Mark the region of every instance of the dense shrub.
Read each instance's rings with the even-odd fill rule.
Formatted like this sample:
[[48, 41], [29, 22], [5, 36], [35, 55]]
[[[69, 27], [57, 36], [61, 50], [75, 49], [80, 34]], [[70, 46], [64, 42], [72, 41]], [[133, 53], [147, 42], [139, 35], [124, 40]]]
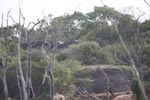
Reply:
[[71, 86], [73, 85], [72, 78], [72, 73], [70, 69], [58, 63], [58, 65], [57, 63], [55, 67], [54, 68], [54, 80], [55, 88], [55, 92], [66, 94], [70, 92], [72, 92], [72, 90]]
[[133, 78], [132, 82], [131, 87], [132, 90], [134, 95], [136, 96], [136, 100], [144, 100], [144, 99], [139, 87], [137, 78]]
[[77, 89], [88, 89], [90, 87], [91, 83], [91, 79], [93, 75], [94, 71], [95, 73], [95, 68], [87, 68], [89, 67], [85, 68], [79, 70], [75, 72], [74, 73], [73, 75], [75, 79], [74, 82], [75, 86], [79, 88]]
[[74, 77], [81, 78], [93, 77], [92, 76], [95, 71], [95, 68], [90, 68], [86, 67], [88, 68], [84, 68], [75, 72], [74, 75]]
[[105, 55], [102, 50], [98, 43], [94, 42], [84, 42], [79, 44], [73, 45], [72, 45], [69, 47], [71, 54], [70, 56], [74, 59], [79, 61], [82, 63], [80, 64], [87, 65], [102, 64], [106, 64], [107, 62]]

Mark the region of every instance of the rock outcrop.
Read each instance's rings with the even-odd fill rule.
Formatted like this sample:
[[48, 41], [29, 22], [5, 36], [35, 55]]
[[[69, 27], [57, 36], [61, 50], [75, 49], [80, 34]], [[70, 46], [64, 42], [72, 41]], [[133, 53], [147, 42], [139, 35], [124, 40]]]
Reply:
[[[132, 72], [128, 70], [124, 69], [117, 68], [113, 68], [109, 67], [110, 68], [106, 68], [100, 69], [102, 68], [97, 68], [94, 74], [93, 75], [92, 79], [93, 81], [91, 82], [91, 86], [88, 90], [89, 92], [94, 93], [106, 93], [108, 90], [108, 89], [109, 87], [109, 90], [109, 91], [116, 92], [126, 91], [127, 92], [131, 91], [130, 86], [133, 76]], [[106, 86], [110, 86], [108, 87]]]

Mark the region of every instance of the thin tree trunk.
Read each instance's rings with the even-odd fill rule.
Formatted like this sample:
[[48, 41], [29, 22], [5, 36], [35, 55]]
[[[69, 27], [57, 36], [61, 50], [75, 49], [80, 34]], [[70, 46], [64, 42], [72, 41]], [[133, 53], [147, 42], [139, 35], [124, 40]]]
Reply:
[[24, 77], [21, 63], [21, 54], [20, 49], [21, 35], [21, 9], [19, 9], [19, 25], [18, 36], [19, 34], [17, 47], [18, 57], [18, 77], [21, 84], [22, 92], [22, 94], [23, 100], [28, 100], [27, 97], [28, 99], [27, 94], [26, 87], [26, 83]]
[[16, 68], [16, 72], [17, 80], [18, 88], [19, 88], [20, 100], [24, 99], [23, 98], [22, 94], [22, 90], [19, 77], [20, 76], [18, 70], [18, 68]]
[[54, 94], [54, 77], [52, 71], [53, 73], [53, 69], [51, 69], [51, 66], [47, 66], [49, 67], [48, 70], [49, 80], [50, 92], [50, 100], [53, 100]]
[[[111, 89], [110, 85], [110, 81], [106, 72], [101, 68], [100, 69], [102, 72], [104, 79], [106, 83], [106, 89], [107, 93], [106, 94], [107, 100], [110, 100], [109, 95], [110, 89]], [[113, 93], [112, 94], [114, 97]]]
[[26, 80], [27, 90], [28, 96], [28, 100], [32, 100], [33, 96], [34, 98], [34, 93], [32, 85], [31, 74], [31, 68], [32, 70], [31, 66], [32, 68], [31, 63], [31, 45], [29, 35], [27, 31], [29, 30], [26, 30], [26, 33], [27, 37], [26, 35], [28, 45], [27, 52], [27, 60], [26, 73]]
[[[2, 77], [1, 77], [3, 82], [4, 88], [4, 90], [5, 100], [7, 100], [9, 95], [8, 90], [7, 82], [6, 77], [6, 73], [7, 69], [6, 71], [7, 67], [6, 69], [7, 65], [7, 63], [8, 53], [7, 55], [8, 51], [8, 43], [7, 39], [8, 35], [7, 37], [7, 30], [5, 35], [6, 42], [5, 40], [6, 44], [6, 52], [5, 63], [3, 63], [3, 59], [4, 61], [3, 57], [1, 58], [2, 60], [1, 64], [2, 62], [2, 66], [0, 66], [1, 67], [3, 67], [3, 72], [2, 70], [3, 74]], [[2, 37], [3, 31], [3, 15], [2, 13], [2, 17], [1, 28], [1, 32], [0, 37]], [[7, 19], [7, 28], [8, 30], [8, 17]], [[0, 48], [1, 48], [1, 40], [0, 42]], [[1, 50], [1, 49], [0, 49], [0, 50]]]
[[33, 89], [31, 77], [32, 70], [31, 61], [31, 53], [32, 47], [30, 38], [28, 29], [31, 24], [33, 24], [32, 28], [33, 30], [35, 26], [39, 24], [39, 22], [35, 23], [34, 22], [30, 22], [27, 27], [26, 31], [26, 35], [27, 47], [27, 57], [26, 72], [26, 84], [27, 88], [28, 100], [33, 100], [35, 98], [35, 94]]
[[[20, 36], [21, 32], [19, 32], [18, 45], [17, 47], [18, 51], [18, 76], [19, 80], [21, 83], [22, 92], [23, 100], [27, 100], [26, 86], [24, 77], [21, 64], [21, 57], [20, 53], [21, 55], [20, 50], [20, 40], [21, 36], [20, 38], [21, 34]], [[19, 29], [19, 31], [20, 31], [20, 30]]]
[[116, 32], [119, 37], [120, 43], [123, 48], [127, 54], [127, 55], [129, 58], [131, 64], [132, 70], [136, 76], [138, 80], [138, 84], [141, 92], [144, 98], [144, 100], [147, 100], [146, 94], [144, 89], [142, 85], [142, 83], [140, 77], [139, 72], [136, 67], [135, 64], [135, 63], [131, 55], [131, 54], [126, 46], [126, 44], [124, 42], [122, 37], [119, 32], [118, 27], [115, 23], [115, 28]]
[[9, 95], [8, 92], [8, 90], [6, 78], [6, 72], [4, 70], [3, 77], [3, 82], [4, 88], [5, 100], [7, 100]]
[[[45, 40], [43, 44], [42, 45], [41, 49], [43, 53], [45, 59], [47, 63], [47, 68], [48, 66], [47, 70], [49, 78], [49, 86], [50, 96], [50, 100], [53, 100], [54, 96], [54, 79], [53, 72], [54, 60], [54, 56], [51, 60], [48, 54], [49, 50], [50, 47], [51, 49], [51, 44], [48, 42], [47, 41], [48, 36], [48, 32], [46, 32]], [[49, 45], [48, 49], [46, 50], [44, 50], [44, 43], [47, 43]], [[56, 44], [55, 46], [54, 44], [54, 50], [55, 48]]]
[[149, 8], [150, 8], [150, 4], [145, 0], [143, 1], [146, 3]]
[[53, 100], [54, 94], [54, 82], [53, 69], [52, 62], [46, 52], [43, 48], [42, 46], [42, 51], [44, 55], [45, 59], [47, 62], [48, 69], [46, 70], [48, 70], [49, 82], [50, 98], [50, 100]]

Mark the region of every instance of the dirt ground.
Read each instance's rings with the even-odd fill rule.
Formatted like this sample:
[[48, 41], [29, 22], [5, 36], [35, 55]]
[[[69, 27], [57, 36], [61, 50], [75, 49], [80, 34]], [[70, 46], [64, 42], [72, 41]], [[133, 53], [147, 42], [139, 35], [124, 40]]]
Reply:
[[95, 94], [84, 94], [73, 97], [66, 99], [67, 100], [108, 100], [107, 98], [109, 98], [109, 100], [130, 100], [134, 100], [133, 97], [132, 93], [130, 92], [126, 93], [128, 92], [120, 92], [118, 93], [114, 93], [114, 95], [113, 95], [109, 93], [110, 94], [105, 93]]
[[[110, 100], [133, 100], [133, 96], [132, 92], [121, 92], [117, 93], [114, 93], [114, 95], [113, 97], [110, 93], [109, 96]], [[100, 96], [99, 95], [100, 100], [104, 100], [106, 97], [106, 93], [104, 94], [99, 94]]]
[[133, 98], [132, 94], [122, 94], [124, 95], [120, 95], [116, 97], [113, 99], [111, 100], [133, 100]]

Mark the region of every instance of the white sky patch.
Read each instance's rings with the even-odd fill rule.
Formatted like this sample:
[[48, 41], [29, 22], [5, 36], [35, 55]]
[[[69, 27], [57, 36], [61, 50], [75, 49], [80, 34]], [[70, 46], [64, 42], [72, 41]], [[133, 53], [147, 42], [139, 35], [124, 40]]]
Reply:
[[[42, 11], [44, 12], [45, 16], [46, 16], [49, 14], [51, 14], [55, 16], [64, 15], [65, 13], [69, 13], [71, 14], [75, 11], [79, 11], [85, 13], [93, 11], [94, 6], [102, 6], [102, 3], [101, 5], [100, 0], [23, 0], [22, 7], [22, 12], [23, 14], [26, 19], [26, 23], [31, 22], [29, 21], [34, 21], [34, 22], [38, 19], [39, 19], [43, 18]], [[144, 18], [150, 18], [150, 8], [145, 4], [143, 0], [103, 0], [103, 2], [107, 5], [111, 7], [113, 7], [118, 10], [120, 10], [124, 8], [130, 7], [130, 6], [141, 9], [144, 13], [145, 11]], [[18, 1], [20, 0], [0, 0], [0, 16], [3, 12], [4, 16], [4, 19], [6, 19], [7, 12], [8, 12], [11, 7], [11, 11], [10, 15], [14, 17], [14, 18], [18, 23]], [[150, 0], [146, 0], [149, 2], [150, 4]], [[0, 19], [0, 24], [1, 22], [1, 17]]]

